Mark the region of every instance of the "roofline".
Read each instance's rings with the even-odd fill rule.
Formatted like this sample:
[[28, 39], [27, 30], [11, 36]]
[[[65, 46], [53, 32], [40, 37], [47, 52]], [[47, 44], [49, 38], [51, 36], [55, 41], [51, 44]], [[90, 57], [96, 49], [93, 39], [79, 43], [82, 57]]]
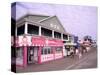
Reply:
[[39, 14], [30, 14], [28, 13], [24, 15], [23, 16], [16, 20], [16, 19], [14, 20], [18, 21], [23, 18], [29, 16], [39, 16], [50, 17], [50, 16]]
[[62, 24], [59, 20], [57, 16], [55, 15], [50, 17], [49, 17], [39, 21], [40, 23], [53, 17], [57, 17], [58, 20], [64, 30], [65, 31], [66, 31]]
[[[17, 20], [16, 21], [16, 22], [25, 17], [33, 15], [34, 17], [34, 15], [39, 16], [45, 16], [47, 15], [42, 15], [38, 14], [40, 15], [36, 14], [27, 14], [25, 15], [24, 15], [20, 18]], [[51, 18], [54, 17], [58, 17], [56, 15], [52, 16], [46, 16], [48, 17], [37, 22], [34, 23], [37, 23], [41, 24], [41, 22]], [[65, 34], [63, 31], [62, 33], [66, 35], [70, 35], [68, 36], [72, 35], [67, 32], [66, 31], [63, 26], [59, 20], [58, 18], [58, 20], [65, 31]], [[59, 32], [58, 30], [57, 32]]]
[[53, 16], [51, 16], [47, 18], [43, 19], [37, 22], [39, 22], [40, 23], [51, 18], [57, 16], [55, 15]]

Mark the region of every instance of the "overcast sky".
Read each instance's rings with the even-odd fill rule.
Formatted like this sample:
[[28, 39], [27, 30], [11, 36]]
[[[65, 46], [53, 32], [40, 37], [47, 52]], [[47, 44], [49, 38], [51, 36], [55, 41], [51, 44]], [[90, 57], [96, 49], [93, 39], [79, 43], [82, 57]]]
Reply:
[[[64, 27], [68, 33], [74, 34], [75, 35], [80, 37], [78, 38], [81, 38], [86, 35], [88, 35], [92, 36], [93, 39], [97, 39], [97, 7], [89, 6], [83, 6], [69, 5], [65, 5], [51, 4], [35, 3], [28, 3], [22, 2], [24, 3], [17, 3], [16, 8], [16, 19], [17, 19], [24, 15], [28, 13], [35, 14], [40, 14], [52, 16], [56, 15]], [[12, 17], [14, 16], [15, 12], [14, 11], [15, 7], [12, 7], [12, 10], [14, 13], [12, 13]]]

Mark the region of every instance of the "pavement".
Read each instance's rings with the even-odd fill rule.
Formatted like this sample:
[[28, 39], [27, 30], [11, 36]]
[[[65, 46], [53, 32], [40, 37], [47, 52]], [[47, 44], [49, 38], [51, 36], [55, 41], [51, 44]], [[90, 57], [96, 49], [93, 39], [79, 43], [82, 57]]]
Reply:
[[91, 48], [91, 50], [86, 53], [83, 54], [82, 58], [79, 59], [78, 56], [73, 57], [75, 58], [71, 57], [66, 57], [61, 59], [55, 60], [48, 62], [47, 62], [40, 64], [31, 64], [26, 67], [27, 68], [20, 67], [16, 67], [16, 71], [17, 73], [30, 72], [39, 72], [43, 71], [41, 72], [48, 71], [52, 71], [67, 70], [82, 69], [93, 68], [97, 68], [97, 48]]

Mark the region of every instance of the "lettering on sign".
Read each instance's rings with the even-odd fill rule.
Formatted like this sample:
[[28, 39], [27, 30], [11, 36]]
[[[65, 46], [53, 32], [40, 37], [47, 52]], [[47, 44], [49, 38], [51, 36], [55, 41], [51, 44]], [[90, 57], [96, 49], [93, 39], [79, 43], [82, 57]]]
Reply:
[[54, 24], [50, 24], [50, 27], [55, 29], [59, 30], [59, 26], [58, 26]]

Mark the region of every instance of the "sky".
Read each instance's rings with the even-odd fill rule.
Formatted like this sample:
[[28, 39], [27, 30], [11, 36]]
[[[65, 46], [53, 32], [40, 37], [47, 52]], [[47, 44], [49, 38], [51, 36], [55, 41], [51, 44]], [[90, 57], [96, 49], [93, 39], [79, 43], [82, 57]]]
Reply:
[[19, 1], [16, 6], [16, 11], [15, 10], [15, 6], [12, 7], [12, 16], [13, 18], [16, 12], [16, 20], [17, 19], [18, 19], [24, 15], [28, 13], [35, 14], [41, 14], [45, 15], [52, 16], [56, 15], [65, 29], [66, 31], [67, 32], [71, 34], [75, 35], [79, 37], [79, 39], [82, 39], [85, 35], [89, 35], [93, 37], [92, 38], [95, 40], [97, 40], [97, 7], [91, 6], [85, 6], [73, 5], [69, 5], [55, 4], [41, 3], [37, 3], [23, 2], [19, 3]]

